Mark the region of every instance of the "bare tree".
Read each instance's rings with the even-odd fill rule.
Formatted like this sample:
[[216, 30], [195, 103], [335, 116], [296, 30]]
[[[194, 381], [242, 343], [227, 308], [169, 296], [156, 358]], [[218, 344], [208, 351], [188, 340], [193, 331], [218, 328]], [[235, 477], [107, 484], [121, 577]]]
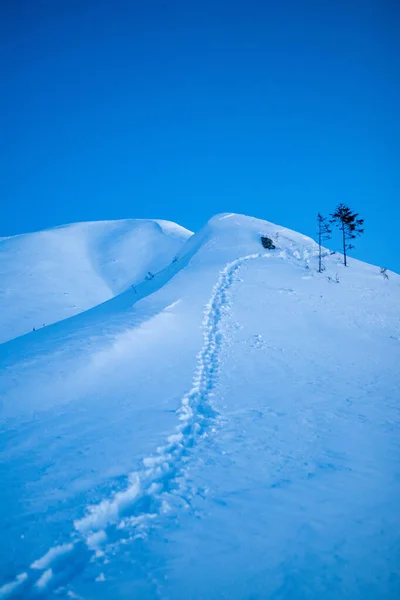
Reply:
[[319, 259], [319, 266], [318, 271], [320, 274], [323, 270], [322, 259], [322, 242], [331, 238], [331, 232], [330, 221], [319, 212], [317, 216], [318, 228], [318, 239], [319, 251], [318, 255]]
[[387, 268], [381, 267], [380, 269], [380, 273], [382, 274], [384, 279], [389, 279], [389, 275], [387, 273]]

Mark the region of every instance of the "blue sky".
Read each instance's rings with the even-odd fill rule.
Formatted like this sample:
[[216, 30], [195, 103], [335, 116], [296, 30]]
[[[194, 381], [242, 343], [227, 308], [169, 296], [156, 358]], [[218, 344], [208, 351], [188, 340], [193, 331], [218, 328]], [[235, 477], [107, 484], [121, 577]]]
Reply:
[[365, 235], [357, 242], [356, 257], [399, 271], [400, 124], [399, 107], [400, 7], [395, 0], [167, 0], [5, 0], [0, 3], [0, 52], [2, 91], [0, 97], [0, 170], [1, 194], [0, 235], [11, 235], [75, 221], [135, 217], [166, 218], [197, 231], [214, 213], [235, 211], [270, 220], [314, 236], [316, 212], [330, 213], [339, 202], [345, 202], [365, 218]]

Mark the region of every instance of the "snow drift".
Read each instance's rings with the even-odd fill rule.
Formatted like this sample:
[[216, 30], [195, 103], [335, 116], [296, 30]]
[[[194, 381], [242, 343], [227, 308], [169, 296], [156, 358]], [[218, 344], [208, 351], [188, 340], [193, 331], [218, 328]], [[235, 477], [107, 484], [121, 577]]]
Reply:
[[142, 281], [148, 272], [156, 272], [168, 264], [191, 234], [188, 230], [173, 223], [162, 221], [129, 219], [118, 221], [105, 221], [73, 224], [33, 233], [0, 239], [0, 310], [1, 314], [0, 343], [76, 314], [103, 302]]

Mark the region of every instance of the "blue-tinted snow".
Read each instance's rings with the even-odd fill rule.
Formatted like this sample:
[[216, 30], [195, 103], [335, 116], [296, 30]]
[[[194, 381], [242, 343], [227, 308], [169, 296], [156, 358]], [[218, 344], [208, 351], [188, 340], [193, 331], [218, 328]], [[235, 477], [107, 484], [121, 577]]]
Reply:
[[[315, 243], [302, 235], [256, 219], [231, 214], [216, 217], [182, 247], [176, 260], [151, 279], [91, 310], [0, 346], [2, 373], [0, 388], [2, 400], [1, 504], [2, 598], [21, 598], [148, 599], [347, 598], [396, 598], [400, 588], [400, 465], [399, 402], [400, 327], [399, 318], [400, 277], [391, 272], [385, 280], [376, 267], [351, 260], [346, 270], [339, 254], [324, 257], [326, 270], [318, 275]], [[265, 252], [260, 243], [260, 234], [270, 235], [278, 249]]]

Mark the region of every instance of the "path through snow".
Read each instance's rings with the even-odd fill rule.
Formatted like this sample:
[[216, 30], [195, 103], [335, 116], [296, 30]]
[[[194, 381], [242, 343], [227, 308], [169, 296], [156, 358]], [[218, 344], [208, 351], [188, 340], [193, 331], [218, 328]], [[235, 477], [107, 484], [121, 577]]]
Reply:
[[110, 499], [106, 499], [94, 506], [89, 506], [84, 517], [74, 522], [74, 530], [68, 543], [52, 547], [44, 556], [32, 563], [26, 572], [18, 574], [14, 581], [0, 587], [0, 598], [31, 598], [46, 595], [54, 591], [61, 591], [78, 573], [82, 572], [90, 560], [104, 556], [104, 550], [109, 544], [114, 548], [120, 543], [145, 537], [158, 517], [171, 511], [174, 503], [189, 504], [185, 497], [185, 468], [195, 443], [217, 425], [218, 415], [212, 404], [212, 395], [215, 387], [219, 366], [219, 356], [223, 340], [220, 326], [229, 311], [229, 291], [243, 262], [261, 258], [268, 258], [271, 254], [250, 254], [228, 263], [220, 274], [204, 313], [203, 328], [203, 345], [197, 359], [197, 365], [191, 388], [182, 398], [178, 411], [179, 423], [164, 445], [159, 447], [154, 455], [143, 459], [143, 468], [129, 475], [126, 489], [117, 493]]

